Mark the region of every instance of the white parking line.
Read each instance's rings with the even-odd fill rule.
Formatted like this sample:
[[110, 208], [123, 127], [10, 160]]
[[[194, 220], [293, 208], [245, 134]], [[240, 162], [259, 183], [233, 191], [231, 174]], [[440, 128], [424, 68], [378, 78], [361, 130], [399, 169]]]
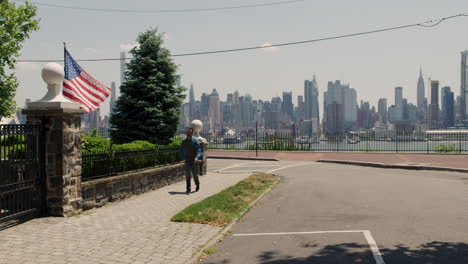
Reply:
[[261, 233], [239, 234], [234, 234], [231, 236], [237, 237], [260, 236], [286, 235], [299, 235], [316, 234], [339, 233], [362, 233], [366, 239], [368, 243], [373, 254], [374, 259], [377, 264], [385, 264], [381, 253], [378, 247], [376, 242], [372, 236], [370, 230], [344, 230], [342, 231], [322, 231], [300, 232], [290, 232], [268, 233]]
[[266, 173], [265, 171], [259, 170], [244, 170], [232, 171], [228, 170], [230, 171], [224, 171], [220, 172], [216, 171], [213, 172], [226, 174], [229, 173]]
[[219, 172], [223, 171], [227, 169], [233, 168], [244, 165], [248, 164], [250, 163], [241, 163], [243, 164], [238, 164], [231, 166], [226, 167], [219, 170], [213, 171], [215, 172]]
[[363, 233], [368, 243], [369, 244], [375, 260], [377, 264], [385, 264], [385, 263], [376, 242], [372, 236], [370, 231], [369, 230], [365, 230]]
[[299, 164], [295, 164], [282, 167], [268, 171], [265, 173], [270, 173], [280, 170], [296, 166], [307, 165], [312, 165], [312, 163], [301, 163]]

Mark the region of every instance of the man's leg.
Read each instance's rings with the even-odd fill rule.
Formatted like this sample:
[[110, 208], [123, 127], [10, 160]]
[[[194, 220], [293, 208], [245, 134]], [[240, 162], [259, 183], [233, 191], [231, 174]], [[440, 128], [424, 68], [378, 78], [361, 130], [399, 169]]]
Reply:
[[199, 168], [199, 164], [194, 164], [192, 168], [192, 172], [193, 176], [196, 186], [196, 191], [198, 191], [200, 187], [200, 184], [198, 174]]
[[186, 162], [185, 165], [186, 184], [186, 190], [188, 194], [191, 190], [191, 175], [192, 167], [190, 163], [188, 162]]

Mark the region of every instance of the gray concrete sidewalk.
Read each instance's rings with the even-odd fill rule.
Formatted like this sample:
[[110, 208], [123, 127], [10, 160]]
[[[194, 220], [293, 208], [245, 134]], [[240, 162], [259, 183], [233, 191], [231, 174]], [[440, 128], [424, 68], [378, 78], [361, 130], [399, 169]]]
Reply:
[[226, 174], [209, 173], [201, 178], [201, 192], [185, 195], [185, 182], [181, 182], [100, 208], [84, 212], [80, 216], [69, 218], [44, 218], [36, 219], [8, 229], [0, 231], [0, 263], [162, 263], [186, 263], [200, 247], [219, 232], [222, 228], [206, 225], [169, 222], [172, 216], [187, 206], [214, 194], [236, 183], [250, 175], [247, 171], [246, 173]]

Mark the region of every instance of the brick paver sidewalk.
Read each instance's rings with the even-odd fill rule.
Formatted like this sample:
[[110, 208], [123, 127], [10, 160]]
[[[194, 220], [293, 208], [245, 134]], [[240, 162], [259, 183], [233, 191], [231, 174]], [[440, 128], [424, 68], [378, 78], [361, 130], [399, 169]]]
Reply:
[[219, 232], [222, 228], [206, 225], [169, 222], [170, 218], [179, 211], [191, 204], [214, 194], [246, 178], [250, 174], [221, 174], [209, 173], [201, 178], [201, 192], [185, 195], [185, 182], [181, 182], [109, 205], [102, 208], [86, 211], [80, 216], [68, 218], [45, 218], [35, 219], [14, 227], [0, 231], [0, 263], [12, 264], [17, 263], [185, 263], [192, 258], [193, 253]]
[[[427, 166], [467, 169], [468, 169], [468, 155], [446, 154], [429, 154], [395, 153], [364, 153], [342, 152], [307, 152], [267, 151], [260, 151], [258, 157], [267, 158], [274, 158], [280, 160], [305, 160], [309, 161], [326, 160], [352, 161], [359, 162], [381, 163], [389, 165], [414, 164], [421, 164]], [[210, 150], [208, 156], [241, 157], [255, 157], [255, 151], [232, 151]]]

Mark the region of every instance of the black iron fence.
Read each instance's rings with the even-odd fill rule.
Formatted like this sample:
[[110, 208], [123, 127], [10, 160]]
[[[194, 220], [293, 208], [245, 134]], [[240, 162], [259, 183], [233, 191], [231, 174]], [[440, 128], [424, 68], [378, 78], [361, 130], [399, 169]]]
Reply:
[[44, 156], [42, 132], [42, 127], [38, 125], [0, 125], [0, 222], [16, 219], [20, 217], [29, 216], [39, 213], [43, 207], [42, 200], [43, 202], [44, 160]]
[[210, 132], [205, 132], [201, 133], [202, 137], [206, 138], [209, 143], [208, 149], [238, 150], [259, 150], [266, 151], [270, 150], [283, 151], [297, 151], [354, 152], [404, 152], [427, 153], [466, 153], [468, 150], [468, 131], [464, 130], [442, 131], [433, 131], [409, 133], [381, 132], [372, 131], [368, 132], [319, 133], [281, 132], [272, 133], [270, 132], [257, 132], [254, 130], [235, 134], [226, 134]]
[[111, 176], [127, 172], [137, 171], [139, 170], [173, 164], [177, 163], [181, 161], [180, 150], [177, 146], [176, 148], [155, 148], [134, 150], [118, 151], [96, 152], [82, 152], [82, 181], [84, 181]]
[[97, 129], [92, 129], [86, 128], [83, 130], [83, 134], [86, 135], [91, 135], [95, 134], [101, 137], [106, 138], [110, 138], [110, 130], [108, 129], [101, 129], [103, 128]]

